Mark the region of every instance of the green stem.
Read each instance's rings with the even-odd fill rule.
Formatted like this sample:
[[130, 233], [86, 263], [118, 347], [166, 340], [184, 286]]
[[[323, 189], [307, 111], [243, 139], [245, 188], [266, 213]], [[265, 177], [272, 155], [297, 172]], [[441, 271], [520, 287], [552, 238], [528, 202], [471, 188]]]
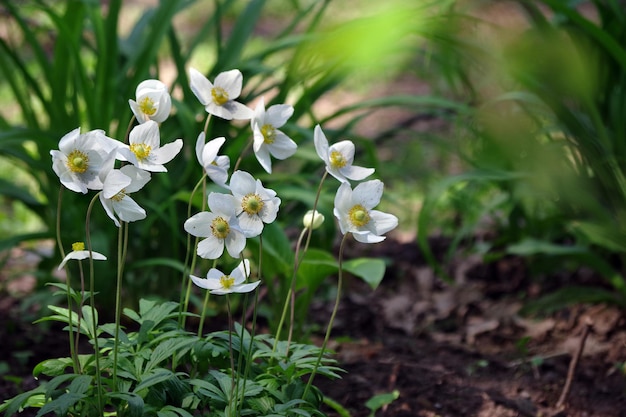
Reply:
[[306, 396], [312, 384], [314, 378], [319, 367], [327, 345], [329, 340], [335, 317], [337, 313], [340, 301], [343, 277], [343, 271], [342, 267], [343, 261], [343, 253], [348, 234], [345, 234], [342, 239], [340, 246], [338, 260], [338, 275], [337, 290], [335, 302], [327, 328], [323, 343], [314, 368], [309, 378], [303, 394], [303, 399], [306, 399]]
[[96, 378], [98, 405], [99, 414], [102, 415], [103, 409], [102, 386], [101, 378], [100, 355], [98, 338], [97, 323], [95, 304], [95, 281], [94, 272], [92, 251], [90, 229], [90, 218], [94, 203], [99, 197], [100, 191], [92, 198], [87, 209], [86, 224], [85, 223], [87, 249], [89, 252], [89, 266], [90, 288], [90, 303], [92, 320], [92, 324], [94, 348], [96, 372]]
[[113, 355], [113, 386], [117, 388], [117, 369], [119, 345], [119, 338], [121, 315], [121, 297], [123, 272], [128, 240], [128, 223], [123, 221], [122, 220], [118, 232], [118, 245], [117, 268], [116, 293], [115, 322], [115, 329]]
[[[197, 334], [199, 338], [202, 336], [204, 323], [205, 321], [206, 311], [210, 294], [210, 290], [207, 290], [205, 294], [202, 311], [198, 328], [198, 332]], [[217, 259], [215, 259], [212, 268], [215, 268], [217, 264]], [[191, 278], [190, 281], [191, 283]]]
[[[73, 310], [72, 311], [71, 282], [71, 276], [69, 268], [66, 265], [64, 268], [66, 272], [67, 297], [68, 311], [68, 328], [69, 334], [70, 354], [73, 364], [74, 373], [80, 373], [80, 366], [75, 348], [74, 335], [72, 320]], [[57, 204], [56, 223], [56, 242], [62, 259], [64, 259], [66, 255], [63, 246], [61, 236], [61, 218], [62, 198], [64, 186], [60, 186]], [[80, 317], [80, 311], [79, 309], [78, 317]], [[77, 332], [79, 332], [80, 328], [77, 328]]]
[[[288, 307], [291, 302], [292, 308], [292, 313], [288, 339], [287, 354], [289, 350], [289, 346], [293, 332], [295, 309], [295, 283], [297, 274], [303, 258], [308, 249], [312, 233], [312, 228], [305, 228], [300, 236], [300, 237], [296, 246], [296, 252], [294, 258], [294, 268], [289, 289], [285, 301], [277, 329], [272, 351], [273, 354], [276, 349], [284, 323], [286, 316]], [[313, 211], [315, 214], [317, 208], [323, 184], [328, 175], [326, 170], [320, 181], [316, 194], [313, 207]], [[299, 249], [305, 232], [307, 237], [304, 249], [301, 254]]]
[[242, 151], [239, 156], [233, 169], [233, 172], [236, 172], [246, 152], [250, 149], [254, 142], [254, 139], [251, 139], [246, 146]]
[[[246, 354], [246, 361], [243, 378], [242, 389], [242, 400], [239, 406], [239, 411], [237, 415], [241, 415], [243, 404], [243, 399], [246, 387], [246, 384], [251, 367], [252, 359], [252, 351], [255, 334], [256, 330], [257, 310], [257, 306], [259, 294], [258, 287], [255, 290], [255, 294], [253, 304], [253, 314], [250, 335], [250, 340]], [[243, 341], [245, 326], [243, 324], [247, 316], [247, 309], [244, 309], [244, 320], [242, 320], [242, 327], [241, 346], [243, 346]], [[261, 262], [261, 258], [259, 258], [259, 275], [261, 270], [260, 267]]]
[[[180, 298], [179, 315], [178, 321], [181, 328], [184, 329], [186, 321], [186, 316], [182, 313], [187, 312], [191, 291], [191, 284], [192, 282], [189, 275], [194, 272], [197, 256], [196, 250], [199, 240], [196, 236], [193, 247], [193, 255], [191, 249], [191, 235], [187, 233], [186, 253]], [[195, 186], [188, 201], [187, 214], [187, 218], [191, 218], [191, 210], [193, 197], [197, 191], [201, 184], [205, 191], [207, 174], [205, 173]], [[204, 196], [205, 192], [203, 190], [202, 209], [204, 211], [206, 198]], [[189, 260], [190, 254], [192, 254], [192, 264], [188, 270], [187, 267]], [[182, 290], [186, 287], [184, 291]]]
[[[236, 384], [235, 367], [234, 362], [232, 342], [233, 324], [231, 307], [230, 302], [230, 294], [226, 294], [229, 329], [228, 337], [229, 335], [229, 353], [231, 365], [231, 392], [229, 404], [229, 409], [233, 406], [234, 394]], [[230, 416], [234, 415], [231, 411]]]

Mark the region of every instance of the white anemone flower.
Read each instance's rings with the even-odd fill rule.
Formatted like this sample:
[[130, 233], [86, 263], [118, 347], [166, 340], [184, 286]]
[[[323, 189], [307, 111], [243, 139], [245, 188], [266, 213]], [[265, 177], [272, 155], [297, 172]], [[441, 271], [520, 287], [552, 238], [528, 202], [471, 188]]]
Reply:
[[246, 243], [245, 235], [241, 229], [236, 215], [237, 201], [232, 195], [212, 192], [208, 197], [208, 205], [211, 212], [201, 212], [196, 214], [187, 220], [184, 224], [184, 229], [193, 236], [206, 238], [199, 242], [197, 249], [198, 256], [207, 259], [216, 259], [222, 256], [225, 247], [231, 257], [237, 258], [245, 247]]
[[252, 175], [244, 171], [237, 171], [232, 174], [230, 182], [231, 192], [238, 202], [237, 209], [237, 214], [241, 228], [247, 238], [254, 237], [261, 234], [265, 224], [271, 223], [276, 219], [281, 201], [273, 190], [264, 188], [260, 180], [255, 180]]
[[226, 183], [228, 180], [228, 171], [230, 167], [230, 160], [228, 156], [218, 155], [218, 153], [221, 147], [225, 142], [225, 137], [218, 137], [205, 144], [205, 133], [201, 132], [197, 139], [195, 151], [196, 151], [197, 160], [204, 169], [210, 179], [216, 184], [225, 188], [230, 188]]
[[272, 105], [266, 111], [263, 98], [262, 97], [255, 110], [254, 116], [251, 121], [251, 125], [254, 139], [253, 148], [257, 159], [266, 172], [271, 173], [272, 168], [271, 164], [270, 153], [275, 159], [283, 160], [293, 155], [297, 149], [296, 143], [279, 129], [283, 126], [293, 113], [293, 107], [285, 104]]
[[342, 182], [348, 182], [348, 179], [358, 181], [362, 180], [374, 173], [375, 169], [355, 166], [353, 164], [355, 149], [353, 142], [346, 140], [337, 143], [329, 147], [328, 141], [319, 125], [314, 128], [314, 142], [317, 154], [325, 162], [327, 172]]
[[139, 123], [143, 123], [153, 119], [156, 122], [161, 123], [167, 119], [171, 110], [171, 98], [167, 86], [161, 81], [154, 79], [148, 79], [140, 83], [136, 89], [136, 100], [129, 100], [129, 104], [132, 111]]
[[353, 190], [349, 183], [342, 183], [337, 192], [334, 203], [334, 215], [338, 220], [342, 234], [352, 233], [356, 240], [363, 243], [378, 243], [386, 238], [382, 235], [398, 226], [398, 220], [397, 216], [372, 209], [379, 203], [382, 196], [384, 185], [380, 180], [372, 180], [357, 185]]
[[160, 146], [160, 134], [158, 124], [154, 121], [150, 120], [134, 127], [131, 131], [129, 137], [129, 145], [122, 145], [118, 150], [118, 158], [128, 162], [144, 170], [154, 172], [168, 172], [163, 164], [172, 160], [180, 151], [183, 145], [182, 139], [178, 139], [173, 142]]
[[241, 95], [243, 78], [241, 72], [235, 69], [218, 74], [212, 84], [207, 78], [194, 68], [190, 68], [190, 88], [208, 113], [227, 120], [247, 120], [252, 118], [253, 112], [250, 108], [234, 100]]
[[103, 130], [94, 130], [81, 134], [79, 127], [63, 136], [59, 143], [59, 150], [50, 150], [53, 162], [53, 170], [59, 177], [62, 184], [67, 188], [75, 192], [86, 193], [90, 190], [101, 190], [103, 185], [99, 175], [102, 170], [106, 169], [108, 165], [113, 166], [115, 160], [107, 157], [121, 145], [121, 143], [106, 136]]
[[119, 169], [111, 169], [108, 173], [104, 174], [103, 182], [104, 186], [102, 191], [99, 196], [101, 202], [106, 213], [114, 222], [117, 227], [121, 227], [118, 219], [125, 222], [132, 222], [146, 218], [146, 211], [141, 207], [130, 197], [131, 193], [138, 191], [150, 181], [150, 173], [143, 170], [132, 165], [126, 165]]
[[107, 260], [106, 256], [98, 252], [85, 250], [85, 246], [84, 242], [76, 242], [72, 244], [72, 251], [67, 254], [58, 267], [58, 270], [61, 270], [69, 260], [82, 260], [90, 258], [90, 253], [92, 259], [97, 260]]
[[246, 259], [239, 264], [229, 275], [227, 275], [215, 268], [209, 270], [206, 278], [200, 278], [191, 274], [192, 281], [199, 287], [209, 290], [211, 294], [222, 295], [233, 293], [245, 293], [253, 291], [257, 288], [261, 281], [257, 281], [252, 283], [244, 283], [247, 279], [250, 273], [250, 261]]

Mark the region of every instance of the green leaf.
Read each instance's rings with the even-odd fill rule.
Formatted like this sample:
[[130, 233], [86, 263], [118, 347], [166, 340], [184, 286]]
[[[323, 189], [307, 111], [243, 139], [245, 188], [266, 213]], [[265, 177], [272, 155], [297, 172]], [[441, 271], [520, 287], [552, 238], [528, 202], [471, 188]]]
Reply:
[[382, 407], [387, 405], [399, 398], [400, 393], [397, 389], [389, 393], [380, 394], [376, 395], [371, 398], [365, 403], [366, 407], [371, 410], [370, 417], [374, 417], [376, 411]]
[[5, 412], [4, 416], [12, 416], [17, 413], [21, 409], [29, 406], [33, 406], [43, 404], [45, 401], [45, 385], [43, 384], [32, 390], [25, 392], [5, 401], [4, 403], [0, 404], [0, 412]]
[[343, 269], [358, 277], [362, 278], [374, 291], [383, 279], [386, 268], [385, 262], [381, 259], [367, 258], [359, 258], [357, 259], [350, 260], [343, 262]]
[[71, 368], [73, 366], [73, 362], [71, 358], [57, 358], [53, 359], [45, 360], [36, 365], [33, 370], [33, 376], [37, 377], [42, 374], [49, 376], [56, 376], [64, 374], [65, 370], [69, 367]]
[[577, 231], [582, 234], [594, 244], [615, 252], [626, 252], [626, 239], [624, 234], [620, 230], [597, 223], [578, 221], [572, 225], [575, 231]]
[[144, 416], [144, 402], [142, 398], [138, 395], [134, 393], [120, 392], [110, 392], [106, 393], [107, 397], [118, 399], [122, 400], [127, 402], [129, 408], [125, 411], [124, 415], [130, 417], [140, 417]]
[[575, 255], [588, 252], [586, 248], [580, 246], [570, 245], [560, 245], [545, 241], [532, 238], [525, 238], [519, 242], [508, 246], [506, 250], [507, 253], [522, 256], [530, 256], [539, 254], [548, 255]]
[[84, 394], [75, 393], [71, 392], [68, 392], [63, 394], [57, 398], [45, 404], [39, 411], [36, 415], [36, 417], [44, 416], [49, 413], [54, 413], [58, 415], [65, 415], [69, 412], [70, 408], [80, 401], [82, 399], [88, 397]]
[[258, 20], [260, 18], [262, 9], [266, 0], [250, 0], [245, 10], [239, 15], [226, 45], [221, 49], [218, 64], [215, 70], [219, 72], [230, 69], [237, 66], [241, 61], [243, 50], [252, 34]]
[[141, 381], [135, 388], [132, 392], [138, 393], [142, 390], [153, 386], [171, 378], [174, 378], [175, 376], [173, 372], [167, 369], [159, 368], [155, 370], [148, 373], [149, 374], [142, 375]]

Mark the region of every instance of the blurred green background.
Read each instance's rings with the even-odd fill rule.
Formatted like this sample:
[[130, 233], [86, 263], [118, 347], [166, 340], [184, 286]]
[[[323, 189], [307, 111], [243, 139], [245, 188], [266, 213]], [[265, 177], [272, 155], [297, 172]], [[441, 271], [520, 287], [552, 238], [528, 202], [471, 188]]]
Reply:
[[[624, 268], [626, 121], [626, 13], [619, 1], [408, 1], [373, 2], [365, 0], [329, 1], [111, 1], [103, 5], [93, 1], [35, 1], [0, 4], [0, 213], [1, 293], [22, 297], [24, 310], [50, 297], [44, 283], [59, 279], [54, 272], [60, 260], [54, 241], [59, 182], [52, 170], [49, 150], [57, 148], [59, 139], [73, 128], [105, 129], [109, 136], [122, 140], [132, 113], [127, 103], [141, 80], [157, 77], [170, 86], [175, 110], [161, 128], [162, 143], [183, 137], [183, 152], [135, 198], [149, 212], [146, 220], [131, 224], [125, 300], [151, 295], [168, 298], [179, 289], [185, 255], [187, 200], [201, 173], [192, 150], [206, 114], [189, 89], [187, 69], [193, 66], [211, 78], [221, 71], [238, 67], [244, 74], [243, 102], [252, 106], [264, 95], [266, 104], [289, 103], [296, 109], [284, 130], [300, 145], [295, 157], [275, 164], [274, 174], [258, 176], [283, 199], [278, 224], [268, 244], [283, 245], [312, 203], [322, 167], [312, 145], [313, 125], [320, 123], [332, 143], [347, 138], [358, 144], [357, 165], [374, 167], [387, 188], [380, 209], [397, 215], [401, 224], [389, 239], [416, 244], [443, 280], [448, 278], [447, 262], [460, 250], [480, 254], [487, 262], [511, 255], [526, 257], [537, 275], [546, 276], [555, 271], [589, 267], [599, 275], [602, 285], [583, 287], [569, 286], [534, 304], [545, 309], [577, 301], [626, 303]], [[64, 192], [61, 221], [64, 247], [84, 238], [84, 217], [89, 197]], [[212, 120], [209, 137], [226, 136], [225, 152], [235, 161], [250, 138], [249, 124]], [[96, 208], [92, 221], [94, 249], [114, 256], [117, 231], [102, 211]], [[113, 296], [115, 265], [97, 271], [101, 301]], [[330, 251], [337, 231], [329, 221], [313, 245]], [[331, 219], [334, 187], [325, 187], [319, 208]], [[449, 238], [447, 254], [434, 253], [428, 241], [432, 236]], [[260, 173], [255, 157], [247, 153], [241, 169]], [[15, 283], [30, 275], [33, 286], [24, 296]], [[278, 273], [282, 254], [268, 263], [266, 274]], [[19, 264], [25, 253], [37, 253], [40, 261]]]

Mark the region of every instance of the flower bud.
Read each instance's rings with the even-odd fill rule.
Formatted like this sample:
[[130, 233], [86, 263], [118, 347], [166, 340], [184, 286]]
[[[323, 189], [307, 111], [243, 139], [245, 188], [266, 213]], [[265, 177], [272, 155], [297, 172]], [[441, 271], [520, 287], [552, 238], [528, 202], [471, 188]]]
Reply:
[[306, 228], [310, 228], [314, 230], [320, 227], [324, 221], [324, 216], [316, 210], [308, 210], [303, 217], [303, 223]]

